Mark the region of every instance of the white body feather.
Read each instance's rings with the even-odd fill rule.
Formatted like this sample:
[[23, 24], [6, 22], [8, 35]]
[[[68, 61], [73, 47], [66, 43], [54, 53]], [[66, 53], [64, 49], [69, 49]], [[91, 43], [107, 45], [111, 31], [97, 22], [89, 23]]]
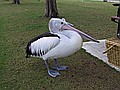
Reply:
[[66, 30], [58, 33], [55, 33], [61, 38], [55, 37], [45, 37], [41, 38], [38, 40], [32, 43], [30, 47], [31, 48], [31, 52], [34, 53], [36, 53], [34, 52], [41, 54], [39, 53], [44, 52], [43, 55], [39, 56], [45, 60], [53, 58], [59, 58], [68, 56], [74, 53], [82, 47], [82, 45], [83, 41], [81, 36], [76, 32], [67, 30]]

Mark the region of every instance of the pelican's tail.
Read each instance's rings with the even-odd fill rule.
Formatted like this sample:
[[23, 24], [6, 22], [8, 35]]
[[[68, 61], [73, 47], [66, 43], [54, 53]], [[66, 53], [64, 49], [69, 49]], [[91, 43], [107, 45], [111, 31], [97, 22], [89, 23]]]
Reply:
[[29, 48], [29, 47], [31, 44], [32, 43], [28, 43], [26, 49], [26, 58], [29, 58], [31, 54], [31, 52]]

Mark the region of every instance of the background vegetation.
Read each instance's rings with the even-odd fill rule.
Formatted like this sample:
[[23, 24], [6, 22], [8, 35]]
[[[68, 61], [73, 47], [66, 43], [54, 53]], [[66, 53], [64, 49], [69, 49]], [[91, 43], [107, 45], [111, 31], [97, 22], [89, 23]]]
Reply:
[[[82, 49], [75, 54], [69, 57], [60, 59], [60, 64], [66, 65], [70, 66], [69, 67], [68, 71], [61, 71], [61, 76], [60, 76], [56, 78], [52, 78], [48, 76], [46, 68], [44, 66], [42, 59], [36, 58], [32, 58], [26, 59], [25, 56], [25, 48], [28, 41], [32, 38], [40, 34], [48, 31], [48, 25], [49, 19], [46, 19], [42, 17], [44, 13], [44, 0], [40, 0], [39, 2], [36, 0], [21, 0], [21, 5], [15, 5], [11, 4], [12, 0], [7, 1], [5, 0], [1, 0], [0, 7], [0, 90], [119, 90], [120, 88], [120, 73], [116, 71], [98, 59], [94, 57], [87, 53]], [[82, 2], [78, 0], [57, 0], [59, 15], [65, 18], [66, 18], [66, 20], [75, 25], [75, 27], [81, 30], [98, 39], [102, 39], [114, 37], [116, 34], [117, 28], [117, 24], [114, 23], [109, 20], [112, 15], [116, 15], [117, 7], [112, 7], [112, 3], [94, 2]], [[54, 61], [50, 60], [50, 61], [50, 65], [52, 66]]]

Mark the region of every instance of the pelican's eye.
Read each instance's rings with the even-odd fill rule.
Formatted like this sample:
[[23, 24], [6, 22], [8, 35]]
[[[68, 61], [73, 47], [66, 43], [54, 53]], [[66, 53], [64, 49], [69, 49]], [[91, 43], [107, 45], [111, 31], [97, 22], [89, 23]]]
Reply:
[[60, 23], [63, 24], [63, 22]]

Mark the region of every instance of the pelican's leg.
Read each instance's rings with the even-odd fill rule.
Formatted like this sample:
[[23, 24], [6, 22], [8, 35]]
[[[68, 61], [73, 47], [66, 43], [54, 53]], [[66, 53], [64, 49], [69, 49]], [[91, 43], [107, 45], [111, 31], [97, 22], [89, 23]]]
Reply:
[[55, 70], [50, 70], [48, 64], [48, 63], [45, 59], [45, 66], [47, 67], [48, 73], [51, 77], [57, 77], [57, 76], [61, 74], [57, 71]]
[[54, 59], [55, 65], [55, 67], [53, 67], [54, 69], [59, 70], [67, 70], [68, 68], [68, 66], [61, 66], [58, 64], [58, 60], [56, 59]]

